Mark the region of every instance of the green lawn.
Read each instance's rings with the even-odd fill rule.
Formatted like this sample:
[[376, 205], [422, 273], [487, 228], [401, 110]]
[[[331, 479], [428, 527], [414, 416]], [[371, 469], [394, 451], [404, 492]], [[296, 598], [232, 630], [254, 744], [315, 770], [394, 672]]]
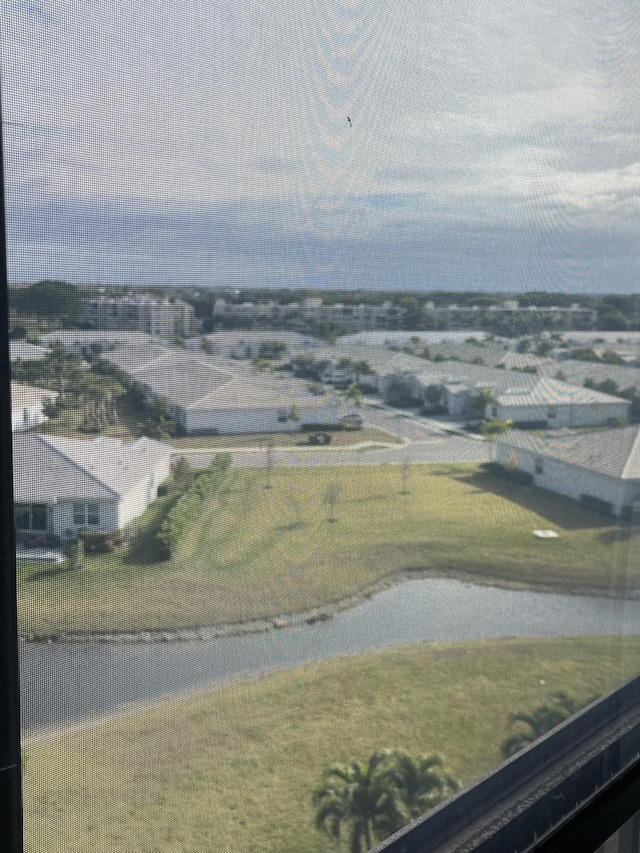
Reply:
[[314, 827], [310, 798], [324, 767], [336, 761], [365, 760], [376, 748], [398, 748], [414, 754], [440, 753], [464, 784], [476, 779], [500, 762], [500, 745], [512, 710], [530, 710], [547, 701], [553, 690], [569, 690], [582, 699], [606, 692], [637, 671], [640, 638], [583, 638], [556, 640], [517, 640], [462, 644], [422, 644], [326, 661], [261, 679], [220, 688], [200, 697], [175, 701], [122, 718], [27, 743], [24, 779], [25, 849], [26, 853], [87, 851], [153, 853], [226, 853], [318, 853], [332, 849]]
[[[290, 433], [264, 433], [244, 435], [198, 436], [177, 437], [172, 439], [171, 443], [176, 450], [203, 450], [237, 448], [263, 448], [269, 444], [275, 447], [306, 447], [310, 446], [308, 441], [309, 431]], [[365, 442], [372, 442], [388, 444], [401, 444], [402, 440], [396, 436], [381, 429], [366, 427], [361, 429], [337, 430], [328, 431], [331, 436], [331, 447], [348, 447]], [[312, 432], [322, 432], [321, 428]]]
[[[577, 588], [621, 592], [640, 586], [636, 529], [617, 528], [611, 520], [551, 493], [503, 481], [473, 465], [414, 465], [410, 471], [409, 494], [402, 494], [401, 466], [320, 467], [305, 469], [273, 469], [272, 488], [267, 490], [265, 469], [232, 469], [171, 562], [156, 562], [152, 549], [143, 541], [135, 552], [88, 558], [78, 574], [30, 564], [19, 571], [19, 608], [22, 633], [54, 633], [68, 630], [153, 629], [231, 622], [297, 612], [333, 602], [403, 570], [423, 570], [478, 579], [568, 590]], [[332, 522], [325, 498], [328, 487], [337, 482], [339, 495]], [[538, 540], [531, 534], [534, 529], [552, 527], [561, 534], [557, 540]], [[151, 511], [152, 518], [162, 509], [162, 504]]]

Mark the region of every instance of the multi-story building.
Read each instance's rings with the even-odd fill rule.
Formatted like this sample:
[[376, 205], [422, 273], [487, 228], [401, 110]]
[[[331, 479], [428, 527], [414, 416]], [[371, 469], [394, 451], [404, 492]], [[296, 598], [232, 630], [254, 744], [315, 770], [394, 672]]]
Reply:
[[88, 301], [85, 307], [83, 322], [93, 328], [104, 330], [127, 330], [144, 332], [148, 334], [166, 337], [187, 337], [195, 331], [195, 312], [192, 306], [179, 298], [171, 297], [158, 297], [148, 294], [117, 296], [115, 297], [102, 296]]

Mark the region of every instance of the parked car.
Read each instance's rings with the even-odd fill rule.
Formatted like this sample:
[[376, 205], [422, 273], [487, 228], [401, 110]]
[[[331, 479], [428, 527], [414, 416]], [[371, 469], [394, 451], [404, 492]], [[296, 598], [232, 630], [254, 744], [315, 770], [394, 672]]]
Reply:
[[361, 429], [364, 422], [362, 416], [356, 413], [348, 414], [341, 418], [341, 423], [344, 428]]

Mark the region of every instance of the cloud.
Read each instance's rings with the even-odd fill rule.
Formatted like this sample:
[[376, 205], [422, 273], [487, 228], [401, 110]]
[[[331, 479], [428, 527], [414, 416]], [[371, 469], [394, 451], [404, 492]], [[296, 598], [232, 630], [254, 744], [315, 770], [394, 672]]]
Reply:
[[[423, 243], [442, 246], [442, 231], [476, 236], [449, 241], [446, 269], [459, 268], [451, 246], [459, 245], [460, 263], [485, 267], [477, 236], [526, 231], [565, 234], [628, 232], [638, 227], [638, 142], [640, 138], [636, 85], [638, 13], [632, 3], [563, 4], [419, 0], [310, 3], [203, 1], [186, 6], [177, 0], [81, 4], [68, 0], [6, 3], [2, 8], [4, 101], [8, 197], [14, 224], [30, 212], [37, 250], [23, 225], [14, 227], [14, 269], [41, 268], [53, 243], [80, 264], [80, 239], [102, 242], [101, 231], [128, 242], [127, 252], [110, 251], [112, 268], [124, 276], [124, 259], [156, 251], [160, 232], [169, 248], [202, 243], [204, 221], [243, 253], [226, 252], [224, 262], [255, 276], [252, 257], [264, 264], [273, 233], [294, 241], [296, 262], [274, 261], [273, 270], [322, 269], [321, 254], [339, 257], [368, 242], [381, 270], [394, 270], [379, 253], [394, 250], [383, 235], [423, 234]], [[409, 253], [417, 269], [428, 261], [415, 235]], [[370, 267], [358, 253], [349, 269]], [[175, 248], [183, 265], [189, 262], [182, 248]]]

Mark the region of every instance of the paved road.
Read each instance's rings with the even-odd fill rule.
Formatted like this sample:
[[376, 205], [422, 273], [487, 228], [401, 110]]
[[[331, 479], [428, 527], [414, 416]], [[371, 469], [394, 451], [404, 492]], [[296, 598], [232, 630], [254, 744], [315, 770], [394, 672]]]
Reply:
[[[397, 464], [407, 461], [413, 463], [454, 462], [482, 462], [491, 460], [491, 446], [487, 443], [447, 433], [439, 423], [415, 417], [399, 417], [393, 411], [365, 409], [363, 415], [367, 425], [388, 431], [406, 440], [406, 445], [381, 449], [364, 448], [353, 450], [334, 448], [273, 449], [273, 466], [310, 467], [320, 465], [360, 465]], [[234, 467], [264, 467], [266, 463], [266, 450], [259, 449], [235, 450], [232, 455]], [[211, 462], [214, 454], [186, 452], [186, 457], [193, 467], [204, 467]]]
[[[307, 450], [282, 449], [273, 451], [273, 462], [275, 466], [309, 467], [320, 465], [361, 465], [396, 464], [406, 461], [414, 463], [449, 462], [482, 462], [491, 460], [491, 445], [456, 436], [449, 436], [418, 442], [413, 442], [396, 448], [349, 450], [322, 448]], [[233, 454], [233, 465], [239, 467], [263, 467], [266, 461], [266, 453], [261, 451], [238, 451]]]

